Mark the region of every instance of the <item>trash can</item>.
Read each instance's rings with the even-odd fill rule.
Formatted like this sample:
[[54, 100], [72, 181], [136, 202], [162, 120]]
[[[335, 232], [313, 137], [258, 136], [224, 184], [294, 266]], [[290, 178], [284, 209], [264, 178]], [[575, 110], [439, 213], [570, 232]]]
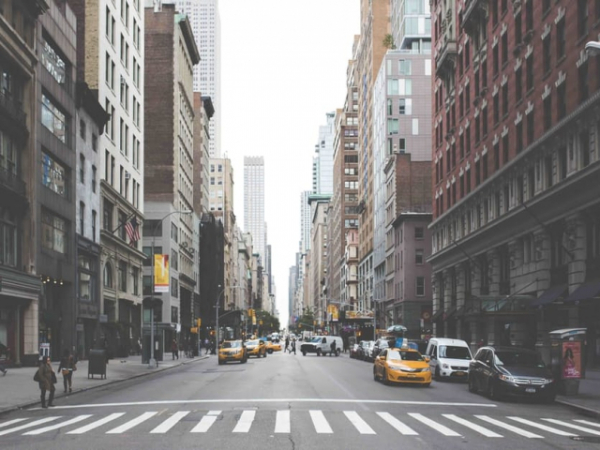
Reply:
[[577, 395], [579, 391], [579, 380], [585, 377], [585, 370], [583, 356], [585, 352], [585, 348], [586, 328], [571, 328], [557, 330], [550, 332], [551, 356], [551, 369], [557, 384], [559, 394], [566, 395]]
[[88, 365], [88, 380], [90, 377], [93, 379], [95, 375], [100, 375], [101, 379], [106, 379], [106, 350], [102, 349], [92, 349], [89, 354]]

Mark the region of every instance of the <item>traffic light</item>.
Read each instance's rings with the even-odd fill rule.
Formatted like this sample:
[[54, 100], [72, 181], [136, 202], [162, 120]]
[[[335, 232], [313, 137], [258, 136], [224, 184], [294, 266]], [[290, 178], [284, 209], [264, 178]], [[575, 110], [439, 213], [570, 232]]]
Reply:
[[196, 319], [196, 324], [197, 328], [200, 328], [201, 326], [201, 319], [199, 318]]

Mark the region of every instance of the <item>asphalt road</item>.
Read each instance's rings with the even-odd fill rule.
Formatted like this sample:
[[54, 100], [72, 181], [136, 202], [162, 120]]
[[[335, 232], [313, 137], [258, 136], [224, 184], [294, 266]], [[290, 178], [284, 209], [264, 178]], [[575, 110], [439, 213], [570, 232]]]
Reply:
[[214, 357], [176, 369], [61, 399], [56, 408], [45, 410], [34, 408], [0, 416], [0, 449], [164, 449], [225, 449], [264, 450], [405, 448], [416, 449], [577, 449], [600, 448], [600, 422], [578, 415], [560, 405], [543, 405], [525, 402], [492, 402], [482, 396], [469, 393], [464, 383], [434, 382], [430, 388], [389, 386], [373, 381], [372, 364], [347, 358], [307, 356], [277, 353], [262, 359], [220, 366]]

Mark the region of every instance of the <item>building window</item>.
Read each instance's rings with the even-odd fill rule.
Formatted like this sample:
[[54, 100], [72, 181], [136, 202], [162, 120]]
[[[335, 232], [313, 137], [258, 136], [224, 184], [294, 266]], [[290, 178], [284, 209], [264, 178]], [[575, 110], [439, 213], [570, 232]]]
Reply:
[[67, 67], [64, 60], [48, 41], [44, 39], [41, 51], [41, 62], [50, 74], [60, 85], [66, 83]]
[[502, 35], [502, 64], [503, 66], [508, 63], [508, 34], [507, 32]]
[[119, 261], [118, 266], [118, 282], [119, 290], [123, 292], [127, 292], [127, 263], [124, 261]]
[[415, 264], [420, 265], [422, 265], [424, 262], [424, 253], [423, 249], [416, 249], [415, 254]]
[[46, 249], [55, 251], [62, 254], [67, 254], [67, 243], [66, 239], [67, 231], [67, 225], [65, 220], [47, 211], [42, 211], [42, 246]]
[[517, 154], [523, 151], [523, 123], [521, 120], [516, 126], [516, 150]]
[[171, 278], [171, 296], [175, 298], [178, 298], [179, 296], [178, 281], [176, 278], [172, 277]]
[[42, 119], [42, 124], [60, 140], [64, 143], [67, 143], [66, 115], [44, 94], [42, 94], [42, 104], [41, 109]]
[[171, 250], [171, 260], [170, 262], [172, 269], [177, 270], [178, 270], [179, 255], [177, 254], [179, 253], [174, 250]]
[[566, 56], [566, 41], [565, 20], [564, 16], [556, 25], [557, 30], [556, 45], [556, 53], [557, 61]]
[[587, 21], [589, 11], [588, 10], [588, 0], [578, 0], [578, 23], [579, 37], [586, 36], [588, 32], [588, 28]]
[[96, 193], [97, 175], [97, 170], [96, 166], [92, 166], [92, 192]]
[[92, 259], [86, 256], [78, 256], [78, 279], [78, 298], [83, 301], [94, 302], [94, 289], [92, 280], [92, 276], [94, 272], [94, 267]]
[[411, 75], [412, 70], [411, 65], [412, 61], [408, 60], [399, 60], [398, 63], [398, 73], [401, 75]]
[[81, 236], [85, 236], [85, 219], [84, 221], [85, 215], [85, 204], [84, 202], [80, 202], [80, 208], [79, 223], [79, 227]]
[[96, 242], [96, 238], [97, 220], [97, 212], [98, 211], [94, 210], [92, 212], [92, 224], [91, 222], [92, 228], [92, 241], [95, 242]]
[[104, 198], [103, 207], [103, 229], [109, 232], [113, 232], [113, 210], [114, 208], [112, 203]]
[[17, 247], [18, 243], [17, 238], [17, 223], [14, 214], [9, 210], [0, 208], [0, 265], [17, 267], [18, 261], [17, 254], [18, 256]]
[[544, 127], [545, 131], [547, 131], [551, 128], [552, 124], [552, 105], [551, 96], [550, 94], [544, 99], [543, 103], [544, 111]]
[[502, 88], [502, 112], [504, 118], [508, 115], [509, 101], [508, 87], [508, 83], [506, 83]]
[[528, 145], [532, 145], [534, 140], [535, 126], [534, 117], [534, 113], [532, 110], [527, 116], [527, 141]]
[[514, 20], [515, 42], [516, 44], [520, 44], [522, 40], [522, 18], [521, 11], [514, 16]]
[[552, 70], [551, 63], [551, 37], [550, 32], [543, 40], [543, 67], [544, 75], [548, 74]]
[[579, 87], [580, 103], [581, 103], [588, 99], [589, 93], [589, 82], [588, 65], [587, 61], [580, 65], [579, 69]]
[[80, 158], [79, 175], [79, 179], [80, 183], [85, 184], [85, 158], [83, 154], [80, 154]]
[[487, 153], [482, 156], [482, 180], [486, 180], [488, 176], [488, 155]]
[[64, 197], [67, 197], [67, 189], [68, 183], [67, 172], [64, 166], [55, 161], [51, 156], [44, 152], [42, 152], [42, 184], [54, 192]]
[[127, 216], [125, 212], [119, 211], [118, 214], [118, 223], [119, 227], [118, 234], [121, 240], [126, 241], [127, 239], [127, 234], [125, 229], [125, 225], [127, 220]]
[[500, 106], [499, 97], [497, 94], [493, 96], [493, 111], [494, 119], [493, 117], [494, 123], [495, 125], [499, 123], [500, 117]]
[[566, 79], [557, 89], [557, 98], [558, 106], [557, 104], [558, 120], [563, 119], [566, 115], [567, 108], [566, 97]]
[[526, 60], [526, 86], [527, 92], [528, 92], [533, 89], [534, 83], [534, 73], [533, 58], [533, 54], [532, 52]]
[[417, 276], [419, 277], [416, 277], [416, 295], [417, 297], [421, 297], [425, 296], [425, 277], [421, 276]]
[[424, 239], [424, 228], [420, 227], [415, 227], [415, 238], [416, 240], [420, 240]]
[[515, 87], [516, 103], [518, 104], [522, 101], [523, 97], [522, 71], [522, 67], [518, 67], [520, 68], [515, 72]]
[[499, 47], [500, 46], [496, 45], [493, 48], [493, 73], [496, 77], [499, 71]]
[[137, 267], [133, 267], [132, 270], [132, 274], [133, 294], [135, 295], [139, 295], [139, 268]]

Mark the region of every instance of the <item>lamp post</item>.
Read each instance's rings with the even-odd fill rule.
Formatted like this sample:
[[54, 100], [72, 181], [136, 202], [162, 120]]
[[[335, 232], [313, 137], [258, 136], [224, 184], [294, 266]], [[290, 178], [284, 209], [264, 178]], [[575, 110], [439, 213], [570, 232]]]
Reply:
[[153, 229], [152, 237], [151, 252], [151, 295], [150, 299], [151, 307], [151, 334], [150, 338], [151, 342], [151, 351], [149, 363], [148, 368], [157, 367], [157, 362], [154, 357], [154, 345], [155, 347], [154, 338], [154, 271], [155, 269], [154, 264], [155, 235], [159, 224], [161, 224], [168, 217], [174, 214], [192, 214], [193, 211], [189, 210], [179, 210], [170, 212], [166, 215], [156, 223]]

